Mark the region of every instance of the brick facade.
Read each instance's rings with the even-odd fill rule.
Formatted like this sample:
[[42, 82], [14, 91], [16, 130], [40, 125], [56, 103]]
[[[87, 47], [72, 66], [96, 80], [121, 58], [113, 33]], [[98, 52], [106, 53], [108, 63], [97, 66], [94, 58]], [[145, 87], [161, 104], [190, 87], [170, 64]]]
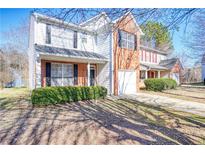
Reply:
[[[87, 84], [87, 64], [83, 63], [77, 63], [78, 65], [78, 85], [81, 86], [86, 86]], [[41, 60], [41, 61], [41, 86], [44, 87], [46, 86], [46, 62], [55, 63], [60, 63], [73, 64], [77, 64], [72, 62], [55, 61]]]
[[115, 26], [114, 25], [115, 29], [119, 29], [133, 34], [137, 36], [137, 49], [135, 50], [131, 50], [123, 48], [120, 48], [118, 44], [118, 31], [116, 30], [114, 31], [113, 36], [114, 43], [113, 44], [114, 65], [114, 94], [117, 95], [118, 95], [118, 70], [135, 70], [136, 72], [136, 90], [139, 91], [139, 72], [140, 68], [139, 55], [140, 34], [138, 27], [136, 27], [136, 25], [131, 17], [131, 15], [128, 15], [128, 16], [117, 22]]

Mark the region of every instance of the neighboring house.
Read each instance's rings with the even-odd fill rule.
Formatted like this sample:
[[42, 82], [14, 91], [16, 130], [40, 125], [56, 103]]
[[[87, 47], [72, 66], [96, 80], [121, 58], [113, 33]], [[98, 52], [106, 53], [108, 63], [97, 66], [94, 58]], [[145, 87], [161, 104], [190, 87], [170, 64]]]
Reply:
[[201, 68], [202, 74], [201, 72], [202, 80], [203, 82], [205, 79], [205, 53], [202, 58], [201, 64]]
[[196, 65], [198, 66], [195, 66], [191, 68], [185, 68], [184, 71], [183, 76], [182, 83], [197, 83], [202, 82], [202, 77], [201, 73], [202, 73], [201, 67], [202, 69], [201, 65]]
[[168, 59], [167, 56], [169, 54], [155, 49], [144, 46], [141, 45], [140, 48], [141, 48], [140, 53], [140, 87], [144, 87], [143, 81], [144, 79], [153, 78], [171, 78], [175, 80], [179, 85], [181, 82], [181, 80], [183, 67], [179, 59], [178, 58], [174, 58]]
[[[132, 14], [130, 13], [123, 16], [114, 21], [111, 20], [103, 11], [102, 13], [78, 25], [70, 23], [36, 13], [32, 14], [30, 20], [29, 54], [29, 86], [32, 90], [37, 87], [54, 86], [66, 86], [70, 85], [83, 86], [101, 85], [106, 87], [108, 89], [108, 93], [117, 95], [125, 93], [127, 94], [138, 92], [140, 87], [140, 69], [146, 72], [156, 71], [159, 72], [161, 77], [166, 76], [165, 71], [167, 71], [167, 78], [173, 70], [166, 67], [168, 66], [160, 66], [159, 61], [166, 58], [166, 54], [160, 51], [141, 46], [140, 45], [140, 37], [143, 33]], [[149, 63], [140, 63], [141, 55], [144, 50], [147, 52], [152, 52], [151, 55], [158, 60], [153, 62], [152, 66], [159, 66], [157, 69], [152, 69]], [[152, 72], [148, 77], [156, 77]]]

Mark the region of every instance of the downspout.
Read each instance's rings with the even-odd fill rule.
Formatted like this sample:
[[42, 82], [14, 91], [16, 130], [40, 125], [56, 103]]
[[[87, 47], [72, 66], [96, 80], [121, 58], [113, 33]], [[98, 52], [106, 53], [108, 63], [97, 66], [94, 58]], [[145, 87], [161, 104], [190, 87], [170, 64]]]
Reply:
[[110, 38], [111, 36], [110, 41], [110, 79], [111, 77], [110, 82], [110, 94], [113, 94], [114, 90], [113, 88], [114, 86], [113, 87], [114, 82], [112, 81], [114, 81], [113, 74], [113, 61], [114, 63], [113, 56], [113, 30], [112, 32], [113, 28], [112, 30], [112, 25], [111, 23], [111, 27]]

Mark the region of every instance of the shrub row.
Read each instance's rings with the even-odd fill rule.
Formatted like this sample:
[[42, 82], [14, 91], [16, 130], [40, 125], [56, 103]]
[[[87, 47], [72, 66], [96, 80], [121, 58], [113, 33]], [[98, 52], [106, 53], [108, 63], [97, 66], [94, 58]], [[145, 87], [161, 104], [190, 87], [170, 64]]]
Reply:
[[81, 87], [69, 86], [67, 87], [52, 87], [38, 88], [33, 90], [31, 96], [32, 104], [35, 105], [41, 106], [46, 105], [56, 104], [60, 103], [73, 102], [84, 100], [89, 100], [94, 99], [105, 98], [105, 97], [107, 94], [107, 90], [105, 87], [99, 86], [83, 86]]
[[154, 79], [146, 79], [144, 82], [147, 90], [156, 91], [161, 91], [167, 89], [175, 89], [177, 85], [176, 81], [172, 79], [164, 78], [157, 79], [153, 78]]

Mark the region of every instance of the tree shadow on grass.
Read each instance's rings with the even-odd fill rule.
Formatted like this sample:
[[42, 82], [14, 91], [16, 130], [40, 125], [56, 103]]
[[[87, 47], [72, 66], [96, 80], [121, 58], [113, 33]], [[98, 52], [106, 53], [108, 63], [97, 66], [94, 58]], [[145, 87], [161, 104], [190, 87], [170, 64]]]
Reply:
[[[156, 113], [161, 112], [173, 118], [181, 119], [204, 128], [204, 124], [199, 122], [157, 107], [150, 106], [139, 102], [127, 100], [119, 100], [116, 102], [107, 99], [103, 100], [100, 100], [96, 102], [93, 101], [77, 102], [70, 104], [59, 104], [51, 107], [37, 108], [30, 107], [32, 108], [23, 111], [18, 115], [12, 125], [3, 133], [0, 130], [0, 143], [15, 144], [52, 144], [57, 137], [59, 139], [61, 144], [66, 144], [66, 140], [72, 140], [72, 144], [80, 144], [83, 135], [85, 139], [84, 144], [89, 140], [91, 145], [93, 143], [92, 136], [89, 136], [88, 131], [94, 131], [98, 133], [102, 133], [101, 129], [106, 130], [103, 141], [101, 142], [96, 141], [96, 143], [105, 144], [110, 144], [110, 140], [115, 140], [117, 144], [132, 140], [134, 144], [147, 144], [194, 144], [187, 134], [181, 132], [174, 128], [170, 128], [165, 125], [165, 119]], [[67, 133], [67, 131], [63, 134], [59, 134], [64, 128], [69, 130], [69, 125], [75, 124], [76, 129], [73, 133], [74, 138], [68, 138], [71, 132]], [[70, 113], [78, 113], [78, 115], [70, 117]], [[97, 129], [90, 126], [94, 124], [98, 124]], [[116, 134], [116, 138], [109, 134], [112, 133]], [[80, 123], [84, 125], [79, 127]], [[154, 110], [152, 112], [148, 109]], [[151, 117], [156, 120], [148, 118]], [[25, 140], [22, 139], [26, 136]]]
[[[184, 144], [195, 144], [190, 140], [184, 136], [184, 134], [180, 132], [175, 129], [171, 129], [166, 127], [151, 123], [144, 119], [148, 118], [147, 117], [133, 110], [122, 104], [119, 105], [115, 103], [114, 104], [110, 103], [105, 103], [107, 107], [103, 106], [103, 107], [92, 103], [92, 102], [87, 101], [87, 106], [79, 104], [81, 103], [77, 103], [73, 104], [77, 107], [77, 110], [81, 112], [84, 116], [90, 120], [92, 120], [99, 124], [100, 124], [101, 127], [104, 127], [109, 130], [118, 134], [119, 136], [117, 140], [119, 141], [126, 140], [133, 140], [138, 142], [141, 144], [179, 144], [177, 143]], [[150, 136], [153, 140], [153, 141], [142, 138], [139, 137], [127, 132], [122, 129], [124, 128], [132, 130], [133, 130], [143, 135]], [[158, 131], [167, 137], [164, 137], [156, 134], [151, 131], [149, 129]], [[144, 124], [144, 125], [137, 124], [132, 122], [126, 119], [131, 119], [136, 122]], [[158, 117], [156, 118], [159, 120], [163, 120]], [[136, 109], [138, 107], [137, 103], [136, 105]], [[128, 114], [132, 114], [132, 116], [130, 115]], [[115, 112], [110, 112], [113, 111]]]

